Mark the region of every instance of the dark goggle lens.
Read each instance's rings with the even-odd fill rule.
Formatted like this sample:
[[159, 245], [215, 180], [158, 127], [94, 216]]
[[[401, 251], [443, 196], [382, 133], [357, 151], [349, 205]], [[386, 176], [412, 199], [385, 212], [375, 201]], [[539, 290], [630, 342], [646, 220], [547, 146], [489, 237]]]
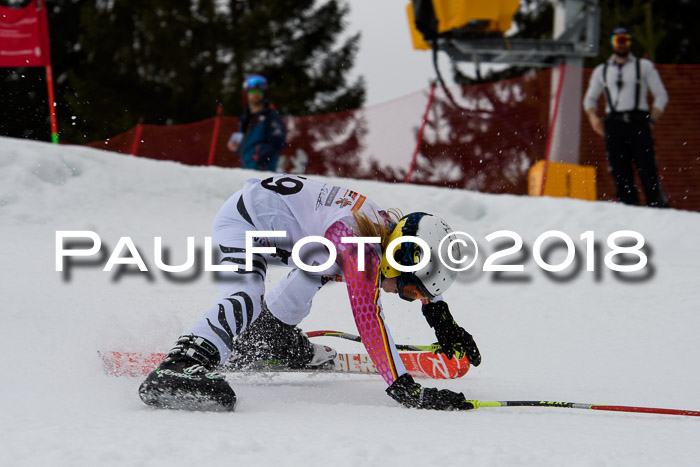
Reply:
[[627, 45], [631, 42], [631, 38], [629, 35], [625, 34], [619, 34], [611, 36], [611, 42], [613, 46], [613, 47], [617, 47], [621, 45]]
[[251, 78], [247, 80], [246, 85], [247, 88], [262, 88], [266, 87], [266, 85], [265, 81], [259, 78]]
[[248, 89], [248, 91], [249, 94], [263, 94], [265, 93], [264, 89], [258, 88], [252, 88]]
[[430, 295], [415, 277], [413, 274], [402, 274], [399, 278], [397, 285], [399, 296], [401, 298], [408, 301], [419, 300], [428, 300], [432, 297]]
[[428, 298], [423, 295], [419, 290], [417, 286], [413, 285], [407, 285], [400, 289], [399, 290], [399, 294], [400, 298], [408, 301], [419, 300], [427, 300]]

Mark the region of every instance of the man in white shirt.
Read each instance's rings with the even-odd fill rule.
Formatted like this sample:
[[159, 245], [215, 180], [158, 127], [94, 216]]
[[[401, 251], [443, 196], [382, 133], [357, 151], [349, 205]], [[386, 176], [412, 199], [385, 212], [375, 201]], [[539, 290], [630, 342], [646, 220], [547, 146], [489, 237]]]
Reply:
[[[650, 60], [637, 58], [630, 53], [631, 36], [625, 28], [619, 27], [614, 29], [611, 38], [614, 54], [605, 62], [597, 66], [591, 76], [583, 104], [593, 130], [598, 134], [605, 137], [607, 155], [618, 198], [622, 203], [635, 205], [640, 202], [634, 180], [633, 163], [639, 173], [648, 206], [668, 207], [668, 203], [659, 179], [652, 132], [668, 101], [668, 96], [658, 73]], [[603, 120], [597, 114], [597, 102], [603, 92], [606, 99], [606, 114]], [[649, 91], [654, 95], [653, 107], [649, 105], [647, 98]]]

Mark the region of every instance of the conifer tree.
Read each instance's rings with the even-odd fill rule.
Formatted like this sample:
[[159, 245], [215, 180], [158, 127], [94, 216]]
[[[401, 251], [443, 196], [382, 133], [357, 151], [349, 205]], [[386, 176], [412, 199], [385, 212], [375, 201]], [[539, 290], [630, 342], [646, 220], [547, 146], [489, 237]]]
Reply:
[[[48, 9], [61, 141], [81, 143], [108, 138], [133, 127], [141, 117], [149, 124], [169, 124], [188, 123], [213, 116], [219, 103], [223, 103], [226, 114], [238, 116], [242, 110], [241, 91], [244, 78], [254, 73], [267, 75], [270, 83], [272, 99], [284, 116], [299, 116], [341, 111], [359, 107], [364, 103], [364, 83], [361, 78], [351, 84], [347, 76], [353, 65], [359, 41], [359, 33], [337, 43], [344, 30], [348, 7], [342, 0], [329, 0], [318, 5], [312, 0], [232, 0], [228, 3], [215, 0], [172, 1], [168, 0], [48, 0]], [[0, 75], [4, 88], [13, 90], [10, 114], [2, 119], [12, 120], [12, 113], [45, 113], [38, 106], [46, 101], [38, 69], [4, 69]], [[22, 136], [18, 129], [2, 125], [0, 133]], [[30, 88], [40, 96], [32, 99], [25, 98]], [[40, 134], [28, 134], [23, 136], [36, 137]]]

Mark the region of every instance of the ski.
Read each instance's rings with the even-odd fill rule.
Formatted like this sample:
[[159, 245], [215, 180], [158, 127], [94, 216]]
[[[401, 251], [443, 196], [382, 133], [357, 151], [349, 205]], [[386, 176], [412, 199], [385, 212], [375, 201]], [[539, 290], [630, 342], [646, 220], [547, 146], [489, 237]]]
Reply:
[[[461, 359], [448, 359], [443, 355], [424, 351], [422, 352], [401, 352], [400, 356], [409, 374], [417, 378], [450, 379], [462, 377], [468, 372], [470, 366], [466, 357]], [[155, 369], [160, 362], [165, 358], [165, 352], [145, 352], [102, 351], [98, 353], [101, 358], [105, 372], [112, 376], [145, 376]], [[245, 370], [235, 369], [225, 364], [220, 369], [225, 372], [256, 371], [273, 371], [292, 372], [296, 371], [319, 372], [327, 371], [332, 372], [373, 374], [379, 374], [367, 353], [339, 353], [334, 360], [330, 368], [299, 370], [290, 369], [278, 362], [272, 361], [262, 361], [253, 368]]]
[[[434, 354], [428, 351], [403, 351], [399, 353], [408, 373], [413, 377], [439, 379], [452, 379], [461, 377], [468, 372], [470, 365], [467, 357], [447, 359], [444, 354]], [[378, 373], [368, 354], [339, 354], [335, 360], [335, 371], [354, 373]]]
[[[470, 365], [467, 357], [447, 359], [444, 354], [432, 352], [428, 350], [411, 350], [436, 348], [432, 346], [418, 346], [402, 345], [399, 354], [409, 374], [417, 378], [450, 379], [462, 377], [468, 372]], [[155, 369], [166, 356], [166, 352], [140, 352], [104, 351], [98, 353], [102, 361], [105, 372], [112, 376], [145, 376]], [[249, 371], [284, 371], [333, 372], [368, 374], [379, 374], [367, 353], [339, 353], [329, 367], [305, 370], [294, 370], [274, 361], [261, 361], [254, 368], [246, 370], [235, 369], [233, 365], [224, 364], [219, 370], [226, 372]], [[340, 334], [359, 339], [359, 336], [333, 331], [317, 331], [308, 333], [309, 337], [328, 336], [332, 333], [335, 338]]]

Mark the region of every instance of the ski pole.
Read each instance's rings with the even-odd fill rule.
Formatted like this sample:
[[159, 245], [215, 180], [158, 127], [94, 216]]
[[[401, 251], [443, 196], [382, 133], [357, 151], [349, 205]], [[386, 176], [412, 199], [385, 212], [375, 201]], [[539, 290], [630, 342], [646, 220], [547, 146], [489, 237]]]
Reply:
[[474, 408], [489, 407], [516, 407], [521, 406], [544, 407], [572, 408], [594, 410], [623, 412], [646, 413], [700, 417], [700, 411], [644, 407], [593, 404], [566, 402], [544, 401], [487, 401], [469, 400], [474, 406]]
[[[327, 330], [319, 330], [317, 331], [310, 331], [306, 333], [309, 338], [316, 337], [336, 337], [361, 343], [362, 341], [360, 336], [344, 332]], [[440, 348], [439, 344], [424, 345], [396, 344], [397, 350], [408, 351], [430, 351], [428, 352], [436, 353]]]

